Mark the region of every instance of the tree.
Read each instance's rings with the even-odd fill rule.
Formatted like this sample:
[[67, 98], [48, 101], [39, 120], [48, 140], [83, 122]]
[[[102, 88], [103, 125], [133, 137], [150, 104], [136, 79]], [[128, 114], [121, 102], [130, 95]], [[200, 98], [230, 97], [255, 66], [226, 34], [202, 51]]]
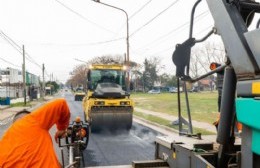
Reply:
[[80, 87], [78, 86], [83, 86], [83, 89], [86, 90], [86, 86], [88, 67], [84, 64], [82, 64], [78, 66], [74, 68], [74, 69], [71, 73], [71, 78], [67, 81], [67, 85], [69, 85], [73, 88]]
[[[88, 69], [89, 65], [94, 64], [119, 64], [123, 65], [125, 64], [125, 60], [123, 56], [117, 55], [114, 56], [110, 55], [106, 55], [102, 56], [99, 56], [87, 61], [86, 60], [86, 64], [82, 64], [75, 67], [71, 73], [71, 75], [70, 79], [65, 83], [73, 88], [80, 86], [83, 86], [84, 90], [86, 90], [87, 83], [86, 85]], [[135, 67], [139, 65], [135, 62], [130, 62], [130, 68], [131, 70], [134, 66]]]
[[167, 74], [168, 73], [162, 73], [164, 74], [160, 75], [160, 79], [162, 86], [172, 86], [177, 87], [177, 80], [176, 76]]
[[190, 76], [195, 77], [197, 77], [210, 71], [209, 67], [212, 62], [220, 63], [220, 64], [224, 62], [225, 54], [225, 52], [223, 44], [220, 43], [216, 44], [212, 42], [208, 42], [192, 50], [191, 56], [190, 69]]
[[142, 80], [142, 75], [141, 68], [142, 70], [142, 65], [134, 62], [132, 62], [131, 67], [131, 81], [133, 85], [133, 90], [136, 91], [137, 91], [138, 88], [138, 91], [140, 87], [138, 86], [143, 86], [142, 83], [143, 83]]
[[150, 59], [145, 58], [143, 65], [144, 66], [143, 77], [142, 76], [144, 86], [144, 90], [146, 90], [146, 88], [151, 89], [154, 85], [154, 83], [158, 81], [159, 77], [159, 75], [158, 74], [162, 67], [161, 65], [160, 67], [160, 61], [159, 59], [155, 57], [151, 57]]
[[48, 81], [47, 83], [46, 81], [46, 86], [49, 87], [51, 87], [51, 93], [53, 93], [57, 92], [60, 87], [55, 81]]
[[[113, 55], [115, 56], [109, 55], [106, 55], [102, 56], [96, 57], [86, 62], [90, 65], [91, 64], [119, 64], [126, 65], [126, 62], [123, 56], [121, 55]], [[132, 69], [139, 66], [141, 65], [133, 61], [129, 61], [129, 65], [130, 69]]]
[[125, 62], [123, 56], [119, 55], [113, 55], [115, 56], [109, 55], [105, 55], [103, 56], [99, 56], [92, 59], [86, 62], [90, 65], [93, 64], [112, 64], [110, 63], [119, 64], [124, 64]]

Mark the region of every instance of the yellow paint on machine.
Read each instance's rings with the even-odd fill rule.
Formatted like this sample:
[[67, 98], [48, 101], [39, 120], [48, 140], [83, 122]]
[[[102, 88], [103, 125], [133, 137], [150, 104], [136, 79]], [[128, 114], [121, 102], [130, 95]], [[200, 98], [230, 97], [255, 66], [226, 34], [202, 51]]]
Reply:
[[176, 152], [173, 152], [172, 157], [173, 155], [173, 159], [176, 159]]
[[252, 94], [260, 94], [260, 82], [253, 82], [252, 85]]
[[111, 65], [97, 64], [93, 64], [95, 65], [91, 65], [91, 69], [105, 69], [120, 70], [125, 70], [125, 67], [122, 65]]

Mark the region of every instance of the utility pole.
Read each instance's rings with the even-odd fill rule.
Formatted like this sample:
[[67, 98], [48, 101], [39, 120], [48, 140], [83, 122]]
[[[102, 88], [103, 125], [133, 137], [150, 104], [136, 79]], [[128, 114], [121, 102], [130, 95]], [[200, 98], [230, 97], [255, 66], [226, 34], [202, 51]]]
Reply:
[[43, 63], [42, 68], [42, 73], [43, 79], [43, 83], [42, 88], [43, 86], [42, 91], [42, 95], [44, 99], [45, 96], [45, 75], [44, 77], [45, 73], [44, 75], [45, 70], [45, 66]]
[[54, 81], [53, 80], [53, 73], [51, 73], [50, 76], [50, 82]]
[[24, 96], [24, 107], [26, 104], [26, 79], [25, 64], [25, 53], [24, 44], [22, 48], [23, 50], [23, 67], [22, 65], [23, 69], [23, 82]]

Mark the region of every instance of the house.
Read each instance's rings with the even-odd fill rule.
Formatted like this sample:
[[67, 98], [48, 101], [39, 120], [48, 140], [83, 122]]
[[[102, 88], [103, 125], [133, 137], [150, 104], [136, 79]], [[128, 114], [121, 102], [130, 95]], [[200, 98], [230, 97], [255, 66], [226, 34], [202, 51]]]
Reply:
[[[4, 69], [0, 69], [0, 83], [1, 87], [0, 92], [0, 97], [8, 97], [12, 98], [23, 97], [24, 93], [23, 92], [23, 78], [22, 71], [20, 70], [8, 67], [9, 68]], [[26, 84], [28, 92], [32, 85], [35, 88], [39, 89], [40, 86], [39, 77], [35, 75], [28, 72], [26, 72]]]
[[198, 82], [198, 86], [201, 91], [211, 91], [215, 88], [214, 84], [215, 85], [213, 81], [210, 79], [203, 79], [199, 81]]

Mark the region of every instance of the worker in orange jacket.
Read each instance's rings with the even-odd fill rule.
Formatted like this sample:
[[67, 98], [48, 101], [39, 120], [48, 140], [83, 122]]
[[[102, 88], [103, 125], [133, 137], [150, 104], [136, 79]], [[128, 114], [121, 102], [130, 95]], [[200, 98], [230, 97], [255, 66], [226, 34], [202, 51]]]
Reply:
[[0, 141], [0, 168], [26, 168], [30, 167], [43, 168], [52, 168], [61, 167], [54, 150], [52, 140], [49, 131], [52, 126], [56, 123], [57, 129], [55, 136], [56, 142], [58, 137], [63, 136], [67, 127], [69, 126], [70, 112], [67, 104], [64, 99], [58, 99], [46, 104], [38, 109], [18, 120], [9, 128]]

